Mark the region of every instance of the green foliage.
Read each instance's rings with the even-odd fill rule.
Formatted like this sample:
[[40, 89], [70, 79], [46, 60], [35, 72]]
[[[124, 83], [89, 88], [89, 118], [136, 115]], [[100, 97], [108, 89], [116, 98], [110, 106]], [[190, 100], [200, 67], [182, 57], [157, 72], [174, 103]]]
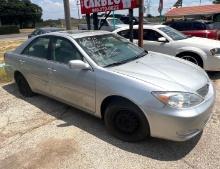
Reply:
[[3, 26], [4, 25], [9, 25], [13, 24], [14, 25], [19, 25], [21, 29], [22, 28], [31, 23], [33, 28], [35, 25], [35, 23], [41, 20], [42, 12], [42, 8], [37, 5], [32, 3], [28, 0], [0, 0], [0, 20]]
[[220, 0], [214, 0], [213, 3], [214, 4], [220, 4]]
[[0, 29], [0, 35], [7, 34], [20, 33], [19, 28], [16, 26], [11, 25], [7, 26], [1, 26]]

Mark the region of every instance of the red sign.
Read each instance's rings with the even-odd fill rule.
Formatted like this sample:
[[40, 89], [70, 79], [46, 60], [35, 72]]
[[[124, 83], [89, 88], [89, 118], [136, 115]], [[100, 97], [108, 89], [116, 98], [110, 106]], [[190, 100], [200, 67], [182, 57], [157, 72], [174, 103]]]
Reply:
[[137, 8], [138, 6], [138, 1], [140, 0], [80, 0], [81, 2], [81, 13], [84, 14], [100, 12], [103, 12], [115, 10], [119, 10], [133, 8]]

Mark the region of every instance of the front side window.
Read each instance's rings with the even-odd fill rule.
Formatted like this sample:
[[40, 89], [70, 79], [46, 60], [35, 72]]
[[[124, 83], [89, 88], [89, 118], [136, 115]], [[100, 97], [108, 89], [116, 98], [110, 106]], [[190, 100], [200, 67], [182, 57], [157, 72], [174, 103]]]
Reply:
[[194, 22], [193, 25], [193, 30], [206, 30], [206, 25], [202, 23], [196, 22]]
[[67, 64], [72, 60], [82, 60], [82, 58], [83, 58], [81, 54], [73, 44], [68, 40], [64, 38], [54, 38], [52, 42], [52, 57], [54, 61], [61, 63]]
[[25, 49], [22, 54], [35, 57], [47, 59], [48, 57], [48, 51], [49, 43], [50, 39], [47, 37], [41, 37], [36, 39], [26, 48]]
[[153, 30], [147, 29], [145, 29], [144, 32], [144, 40], [153, 41], [158, 41], [159, 38], [163, 37], [161, 34]]
[[121, 64], [138, 58], [142, 56], [146, 55], [145, 51], [132, 43], [129, 42], [125, 39], [119, 36], [112, 34], [107, 34], [103, 35], [91, 36], [75, 39], [77, 42], [91, 58], [95, 62], [99, 65], [103, 67], [109, 66], [117, 64]]

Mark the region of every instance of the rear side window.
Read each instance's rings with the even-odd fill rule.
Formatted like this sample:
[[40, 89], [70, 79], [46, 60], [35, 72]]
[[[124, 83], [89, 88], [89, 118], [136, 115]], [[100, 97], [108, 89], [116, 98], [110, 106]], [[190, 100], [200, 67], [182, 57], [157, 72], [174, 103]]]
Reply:
[[127, 30], [123, 30], [123, 31], [118, 32], [119, 35], [123, 37], [128, 39], [129, 37], [129, 32], [131, 31]]
[[202, 23], [198, 22], [194, 22], [193, 25], [193, 30], [206, 30], [206, 25]]
[[[117, 33], [119, 34], [119, 35], [125, 38], [129, 39], [130, 37], [130, 30], [124, 30]], [[138, 30], [137, 29], [133, 29], [133, 39], [138, 39]]]
[[27, 47], [26, 47], [22, 53], [22, 54], [35, 57], [47, 59], [48, 57], [48, 52], [49, 44], [50, 40], [49, 37], [41, 37], [36, 39]]

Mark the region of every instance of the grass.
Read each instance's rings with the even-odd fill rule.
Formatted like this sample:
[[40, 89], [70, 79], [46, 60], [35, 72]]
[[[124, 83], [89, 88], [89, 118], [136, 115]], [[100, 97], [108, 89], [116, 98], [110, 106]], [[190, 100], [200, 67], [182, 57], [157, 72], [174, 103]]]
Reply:
[[[13, 50], [18, 46], [24, 42], [24, 40], [0, 40], [0, 64], [3, 63], [4, 63], [4, 54], [5, 52]], [[1, 68], [0, 66], [0, 83], [8, 82], [12, 80], [7, 76], [7, 75], [4, 69], [5, 68]]]
[[0, 68], [0, 83], [3, 83], [10, 82], [12, 79], [9, 78], [6, 73], [4, 69], [5, 68]]
[[4, 54], [5, 52], [13, 50], [18, 46], [24, 42], [24, 40], [0, 40], [0, 62], [1, 64], [4, 60]]

